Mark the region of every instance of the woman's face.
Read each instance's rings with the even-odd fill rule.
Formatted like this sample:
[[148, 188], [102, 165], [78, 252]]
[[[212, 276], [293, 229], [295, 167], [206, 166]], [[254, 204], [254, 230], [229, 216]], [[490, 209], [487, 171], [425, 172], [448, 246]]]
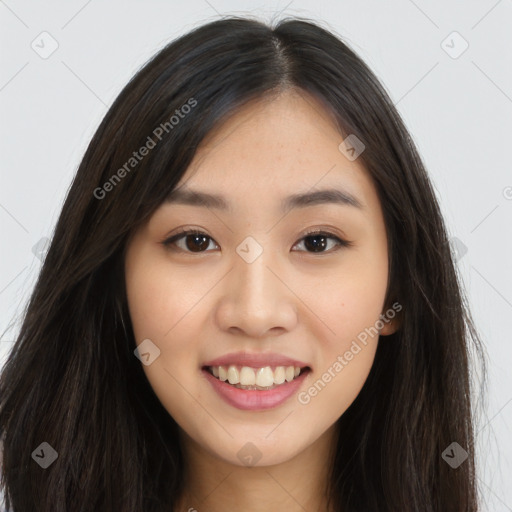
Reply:
[[[159, 400], [193, 442], [208, 453], [233, 464], [268, 465], [290, 460], [320, 439], [353, 402], [365, 382], [374, 359], [380, 329], [381, 335], [393, 332], [393, 322], [380, 322], [388, 281], [388, 258], [385, 227], [380, 204], [373, 183], [358, 159], [349, 159], [338, 147], [343, 140], [324, 109], [309, 96], [288, 92], [277, 99], [251, 103], [227, 121], [205, 141], [180, 183], [182, 194], [163, 204], [129, 242], [125, 267], [128, 302], [136, 340], [145, 361], [144, 371]], [[216, 200], [200, 201], [193, 193], [215, 195]], [[180, 235], [182, 229], [196, 230], [200, 235]], [[314, 195], [327, 188], [337, 192]]]

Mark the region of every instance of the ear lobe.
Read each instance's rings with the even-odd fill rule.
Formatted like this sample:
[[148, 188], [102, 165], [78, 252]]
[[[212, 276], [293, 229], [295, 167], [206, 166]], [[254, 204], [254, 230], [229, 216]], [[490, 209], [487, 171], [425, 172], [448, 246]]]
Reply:
[[387, 320], [383, 320], [382, 323], [384, 324], [379, 334], [385, 336], [393, 334], [398, 331], [401, 327], [402, 323], [402, 313], [400, 308], [392, 318], [387, 317]]
[[391, 305], [390, 302], [386, 302], [387, 307], [380, 316], [380, 324], [382, 324], [382, 327], [379, 331], [379, 335], [386, 336], [396, 333], [402, 326], [403, 317], [403, 313], [404, 313], [402, 304], [397, 300]]
[[385, 322], [383, 327], [380, 331], [379, 334], [385, 336], [393, 334], [399, 329], [399, 322], [395, 319], [388, 322]]

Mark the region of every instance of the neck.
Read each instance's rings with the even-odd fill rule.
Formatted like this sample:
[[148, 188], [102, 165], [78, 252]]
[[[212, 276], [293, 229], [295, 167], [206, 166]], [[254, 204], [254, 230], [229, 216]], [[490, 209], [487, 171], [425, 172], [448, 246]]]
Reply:
[[335, 433], [336, 423], [310, 446], [290, 459], [277, 465], [248, 467], [231, 464], [204, 449], [183, 432], [182, 441], [185, 457], [185, 487], [175, 512], [223, 512], [227, 510], [243, 510], [249, 512], [265, 512], [282, 509], [290, 512], [319, 511], [325, 512], [327, 508], [326, 487], [330, 474], [332, 448], [336, 440]]

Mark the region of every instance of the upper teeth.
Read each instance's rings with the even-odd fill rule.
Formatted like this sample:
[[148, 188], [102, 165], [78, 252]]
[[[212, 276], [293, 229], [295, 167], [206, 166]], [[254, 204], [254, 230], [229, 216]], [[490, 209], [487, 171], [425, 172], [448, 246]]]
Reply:
[[245, 366], [239, 367], [233, 365], [227, 366], [215, 366], [211, 367], [213, 375], [223, 381], [227, 380], [230, 384], [255, 385], [262, 387], [268, 387], [277, 384], [282, 384], [285, 380], [289, 382], [299, 375], [301, 370], [300, 367], [288, 366], [289, 367], [277, 366], [274, 370], [269, 366], [258, 368], [254, 368]]

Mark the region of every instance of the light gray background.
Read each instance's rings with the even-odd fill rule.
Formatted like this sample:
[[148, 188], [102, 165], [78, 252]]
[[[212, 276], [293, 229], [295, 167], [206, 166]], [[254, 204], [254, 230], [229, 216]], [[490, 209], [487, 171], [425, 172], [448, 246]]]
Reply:
[[[389, 92], [417, 144], [437, 190], [450, 232], [467, 251], [458, 262], [476, 322], [486, 345], [489, 359], [489, 400], [479, 420], [479, 480], [483, 494], [483, 511], [512, 511], [512, 387], [510, 322], [512, 318], [511, 226], [512, 214], [512, 169], [510, 153], [512, 129], [512, 0], [458, 1], [393, 0], [341, 1], [308, 0], [252, 2], [247, 0], [133, 1], [79, 0], [35, 2], [9, 0], [0, 2], [1, 65], [0, 70], [0, 146], [1, 162], [0, 223], [1, 229], [0, 332], [15, 322], [0, 341], [0, 365], [4, 362], [20, 324], [15, 317], [21, 314], [41, 265], [32, 248], [51, 233], [67, 190], [89, 140], [111, 103], [136, 70], [166, 42], [219, 15], [252, 13], [267, 21], [278, 13], [311, 17], [339, 34], [371, 66]], [[45, 60], [30, 45], [37, 46], [39, 53], [50, 50], [53, 38], [59, 48]], [[44, 30], [52, 36], [39, 36]]]

